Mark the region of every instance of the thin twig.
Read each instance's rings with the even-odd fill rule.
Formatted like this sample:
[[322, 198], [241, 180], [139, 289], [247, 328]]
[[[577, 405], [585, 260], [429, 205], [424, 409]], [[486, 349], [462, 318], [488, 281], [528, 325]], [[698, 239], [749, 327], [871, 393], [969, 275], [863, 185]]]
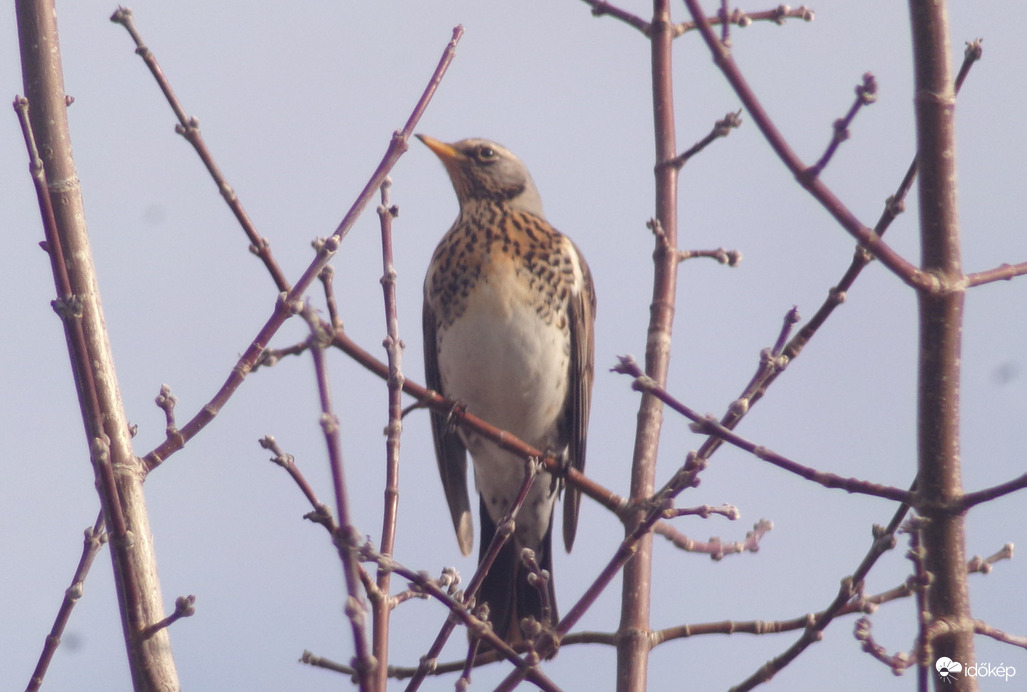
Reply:
[[[816, 332], [839, 305], [843, 303], [848, 292], [861, 272], [874, 257], [862, 247], [857, 247], [850, 265], [839, 281], [829, 292], [828, 297], [811, 319], [805, 324], [782, 352], [789, 361], [795, 359]], [[874, 227], [874, 232], [879, 236], [883, 236], [897, 216], [904, 211], [906, 198], [915, 180], [917, 171], [917, 161], [914, 156], [895, 192], [887, 198], [880, 217]], [[969, 73], [971, 68], [981, 56], [980, 43], [975, 41], [966, 50], [963, 64], [955, 81], [955, 86], [957, 94]], [[776, 374], [763, 384], [764, 391]]]
[[856, 98], [845, 116], [835, 121], [833, 125], [833, 133], [831, 141], [820, 159], [806, 171], [806, 175], [815, 177], [820, 175], [835, 153], [842, 142], [850, 137], [849, 128], [858, 113], [862, 108], [871, 104], [876, 100], [877, 86], [875, 78], [870, 72], [863, 74], [863, 82], [855, 87]]
[[313, 512], [305, 516], [310, 520], [320, 524], [326, 528], [331, 536], [336, 534], [338, 528], [331, 511], [329, 507], [319, 499], [311, 486], [296, 464], [293, 455], [285, 453], [278, 444], [275, 438], [270, 435], [266, 435], [258, 441], [262, 447], [271, 451], [276, 455], [269, 460], [285, 469], [307, 499], [313, 508]]
[[333, 332], [340, 331], [344, 328], [338, 309], [333, 287], [334, 271], [332, 265], [326, 265], [317, 277], [322, 283], [325, 296], [325, 302]]
[[363, 189], [332, 235], [322, 244], [313, 261], [289, 291], [282, 293], [272, 314], [243, 354], [222, 386], [210, 401], [197, 412], [180, 430], [181, 438], [167, 439], [143, 458], [146, 469], [152, 470], [191, 439], [216, 416], [242, 383], [246, 376], [257, 364], [267, 344], [292, 314], [286, 306], [302, 298], [309, 286], [321, 273], [393, 167], [408, 147], [408, 142], [414, 128], [427, 107], [455, 54], [456, 47], [463, 33], [463, 26], [457, 26], [433, 74], [402, 129], [394, 133], [385, 154]]
[[737, 267], [740, 263], [742, 256], [741, 252], [734, 250], [729, 250], [722, 247], [716, 249], [704, 250], [676, 250], [678, 261], [684, 261], [696, 258], [710, 258], [715, 260], [721, 264], [725, 264], [730, 267]]
[[272, 254], [269, 241], [259, 234], [238, 197], [215, 161], [203, 138], [197, 119], [187, 115], [154, 55], [146, 45], [134, 23], [132, 10], [120, 6], [110, 17], [110, 21], [122, 25], [129, 34], [136, 46], [136, 53], [141, 57], [153, 76], [179, 121], [174, 130], [186, 139], [194, 148], [250, 242], [250, 250], [262, 260], [280, 292], [288, 291], [290, 286], [283, 272]]
[[[732, 24], [743, 28], [748, 26], [754, 21], [767, 21], [782, 25], [787, 18], [796, 18], [810, 23], [814, 18], [814, 12], [805, 6], [790, 8], [786, 5], [780, 5], [774, 9], [749, 13], [736, 9], [728, 14], [725, 20], [724, 12], [718, 12], [718, 16], [707, 18], [708, 23], [712, 25], [722, 24], [727, 25]], [[611, 16], [633, 27], [647, 37], [651, 36], [652, 25], [646, 20], [604, 0], [582, 0], [592, 8], [593, 17]], [[684, 22], [672, 25], [672, 36], [676, 38], [696, 29], [697, 25], [693, 22]], [[727, 38], [726, 31], [723, 38]]]
[[[895, 533], [909, 510], [909, 504], [902, 503], [896, 510], [889, 524], [885, 527], [874, 526], [873, 534], [874, 540], [860, 564], [852, 575], [843, 579], [838, 592], [830, 605], [812, 618], [797, 641], [782, 653], [768, 661], [744, 681], [731, 689], [739, 692], [745, 692], [770, 679], [790, 663], [812, 644], [821, 640], [824, 631], [833, 620], [842, 613], [854, 595], [861, 590], [866, 576], [880, 557], [895, 546]], [[910, 490], [915, 490], [915, 481]]]
[[171, 626], [176, 621], [183, 618], [190, 617], [195, 614], [195, 605], [196, 597], [192, 595], [177, 597], [175, 610], [173, 613], [162, 620], [146, 628], [140, 635], [142, 638], [149, 638], [161, 630]]
[[708, 554], [713, 560], [718, 561], [729, 555], [747, 552], [755, 552], [759, 551], [761, 538], [774, 527], [771, 521], [761, 520], [754, 525], [753, 530], [746, 532], [745, 541], [725, 542], [718, 537], [713, 537], [706, 541], [697, 541], [680, 533], [673, 527], [665, 522], [659, 522], [654, 527], [654, 533], [661, 535], [669, 540], [674, 546], [687, 552]]
[[40, 688], [50, 663], [60, 644], [61, 638], [76, 604], [83, 594], [85, 579], [96, 556], [107, 539], [103, 524], [103, 516], [101, 511], [92, 527], [86, 529], [84, 533], [83, 550], [71, 581], [71, 585], [66, 589], [63, 601], [59, 609], [50, 632], [46, 638], [34, 671], [26, 688], [26, 692], [34, 692]]
[[909, 493], [901, 489], [852, 478], [846, 478], [830, 473], [822, 472], [798, 463], [762, 446], [749, 441], [729, 429], [712, 416], [703, 416], [681, 402], [644, 374], [633, 358], [622, 356], [618, 365], [612, 371], [634, 376], [633, 389], [651, 394], [673, 409], [694, 422], [693, 431], [704, 434], [713, 435], [761, 459], [790, 472], [829, 488], [839, 488], [851, 493], [860, 493], [903, 502], [911, 500]]
[[1027, 273], [1027, 262], [1020, 263], [1011, 265], [1006, 262], [992, 269], [979, 272], [971, 273], [966, 275], [966, 285], [968, 288], [993, 282], [1003, 280], [1010, 280], [1015, 277], [1022, 276]]
[[1025, 649], [1027, 649], [1027, 636], [1023, 636], [1011, 635], [1003, 631], [993, 627], [980, 620], [974, 620], [974, 629], [975, 633], [990, 637], [998, 641]]
[[922, 517], [915, 515], [903, 524], [901, 530], [909, 535], [909, 548], [907, 556], [913, 566], [913, 575], [907, 582], [915, 596], [916, 604], [917, 634], [914, 650], [915, 656], [911, 657], [910, 665], [917, 664], [918, 689], [922, 692], [926, 692], [929, 681], [929, 657], [930, 645], [928, 637], [929, 620], [930, 616], [926, 605], [927, 593], [930, 583], [930, 576], [927, 572], [924, 563], [924, 551], [920, 539], [924, 521]]
[[485, 623], [474, 616], [463, 603], [424, 574], [410, 569], [375, 550], [369, 543], [365, 543], [360, 549], [361, 560], [374, 562], [382, 569], [398, 574], [418, 589], [447, 606], [474, 635], [483, 639], [494, 649], [498, 651], [530, 680], [543, 689], [554, 691], [560, 689], [549, 680], [541, 670], [525, 661]]
[[721, 44], [702, 12], [697, 0], [684, 0], [704, 40], [712, 53], [714, 61], [741, 100], [747, 111], [777, 155], [805, 189], [828, 211], [845, 230], [907, 284], [916, 289], [931, 292], [943, 291], [942, 279], [917, 267], [881, 240], [880, 236], [866, 226], [836, 197], [831, 189], [818, 177], [810, 177], [805, 174], [807, 168], [775, 125], [748, 84], [727, 48]]
[[691, 147], [679, 155], [659, 165], [668, 165], [680, 170], [693, 156], [700, 152], [717, 139], [728, 136], [732, 130], [740, 127], [742, 123], [741, 116], [741, 111], [727, 113], [721, 120], [716, 122], [710, 132]]
[[[712, 26], [720, 24], [725, 25], [736, 25], [741, 28], [745, 28], [749, 26], [755, 21], [771, 22], [778, 25], [784, 25], [787, 19], [792, 18], [799, 19], [806, 22], [813, 22], [815, 13], [804, 5], [797, 8], [791, 8], [787, 5], [782, 4], [773, 9], [748, 13], [736, 8], [725, 17], [723, 10], [724, 2], [716, 17], [709, 17], [705, 20]], [[695, 22], [682, 22], [674, 26], [675, 36], [679, 36], [699, 28]], [[729, 34], [722, 29], [722, 40], [729, 46]]]
[[732, 520], [736, 520], [740, 517], [740, 513], [737, 507], [727, 504], [719, 506], [702, 505], [698, 507], [669, 509], [664, 511], [664, 517], [668, 519], [683, 516], [698, 516], [702, 518], [707, 518], [714, 515], [720, 515]]
[[888, 653], [887, 649], [875, 641], [871, 634], [872, 623], [868, 617], [860, 617], [854, 627], [854, 636], [861, 644], [862, 650], [888, 666], [894, 674], [899, 675], [915, 663], [914, 657], [905, 652], [899, 652], [893, 655]]
[[1027, 472], [1015, 478], [998, 485], [972, 492], [963, 494], [954, 504], [957, 510], [963, 511], [977, 505], [1002, 496], [1027, 488]]
[[607, 15], [615, 18], [635, 28], [648, 37], [650, 34], [651, 27], [650, 23], [642, 18], [603, 0], [584, 0], [592, 9], [592, 15], [596, 17]]
[[311, 329], [311, 353], [313, 360], [321, 410], [321, 424], [328, 454], [339, 526], [332, 536], [343, 565], [348, 596], [345, 611], [350, 621], [354, 640], [355, 662], [361, 692], [370, 692], [373, 688], [374, 658], [365, 638], [366, 625], [365, 608], [360, 593], [360, 578], [356, 552], [360, 534], [351, 522], [342, 455], [338, 419], [334, 412], [323, 348], [330, 342], [330, 335], [324, 333], [311, 307], [307, 305], [303, 309], [303, 315]]
[[990, 574], [994, 564], [1000, 561], [1012, 559], [1014, 552], [1014, 545], [1011, 543], [1006, 543], [999, 551], [986, 558], [975, 556], [968, 562], [967, 567], [968, 573], [973, 573]]

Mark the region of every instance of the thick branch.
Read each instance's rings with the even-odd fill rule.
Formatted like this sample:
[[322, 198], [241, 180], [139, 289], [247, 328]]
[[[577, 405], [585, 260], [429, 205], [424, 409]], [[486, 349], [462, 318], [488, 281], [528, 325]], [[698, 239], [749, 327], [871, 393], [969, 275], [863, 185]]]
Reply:
[[[645, 360], [645, 373], [661, 385], [666, 383], [669, 367], [671, 338], [675, 306], [678, 260], [674, 250], [677, 246], [677, 202], [678, 168], [659, 164], [673, 160], [677, 155], [674, 114], [674, 97], [672, 67], [673, 25], [671, 21], [669, 0], [654, 0], [650, 33], [655, 155], [656, 218], [664, 238], [657, 238], [654, 260], [654, 279]], [[652, 534], [638, 534], [637, 544], [628, 548], [627, 541], [621, 549], [633, 551], [632, 558], [624, 567], [618, 649], [617, 692], [641, 692], [647, 688], [647, 672], [650, 643], [650, 596], [652, 561]], [[646, 393], [640, 402], [635, 437], [629, 498], [637, 502], [650, 497], [655, 487], [655, 468], [663, 416], [663, 404], [654, 396]], [[640, 509], [627, 518], [625, 529], [629, 537], [642, 528], [646, 512]]]
[[166, 628], [147, 638], [142, 633], [165, 617], [143, 490], [144, 468], [133, 451], [104, 320], [85, 219], [81, 190], [72, 154], [54, 3], [47, 0], [20, 0], [16, 3], [24, 85], [29, 104], [29, 119], [23, 123], [36, 177], [37, 191], [57, 293], [54, 305], [63, 323], [85, 431], [110, 544], [120, 614], [134, 688], [138, 691], [177, 689], [179, 684]]
[[[945, 656], [958, 661], [973, 661], [973, 622], [970, 612], [965, 566], [965, 535], [963, 515], [948, 508], [963, 495], [959, 451], [959, 387], [963, 293], [956, 191], [954, 97], [946, 5], [942, 1], [910, 0], [914, 59], [922, 270], [954, 288], [943, 293], [918, 290], [920, 333], [919, 347], [917, 512], [926, 520], [923, 530], [924, 564], [932, 579], [927, 594], [930, 632], [938, 633], [927, 642], [930, 661]], [[977, 689], [975, 679], [966, 675], [954, 684], [961, 690]]]

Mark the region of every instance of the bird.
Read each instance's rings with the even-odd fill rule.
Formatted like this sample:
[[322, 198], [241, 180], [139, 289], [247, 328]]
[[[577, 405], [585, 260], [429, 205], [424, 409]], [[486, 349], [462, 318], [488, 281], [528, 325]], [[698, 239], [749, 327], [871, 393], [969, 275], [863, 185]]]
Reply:
[[[416, 135], [444, 164], [459, 200], [459, 215], [433, 253], [424, 282], [423, 323], [425, 369], [427, 386], [482, 419], [539, 450], [557, 457], [565, 467], [584, 470], [593, 378], [596, 296], [590, 270], [577, 245], [547, 222], [537, 188], [523, 162], [503, 145], [477, 137], [449, 144], [424, 135]], [[511, 645], [528, 639], [521, 625], [532, 617], [543, 627], [559, 621], [552, 575], [552, 526], [557, 495], [563, 494], [563, 541], [569, 553], [575, 540], [581, 493], [543, 469], [536, 477], [516, 517], [514, 532], [484, 578], [476, 603], [488, 603], [488, 617], [494, 632]], [[474, 533], [467, 482], [467, 452], [471, 455], [480, 516], [479, 565], [498, 527], [511, 508], [525, 479], [525, 460], [476, 433], [455, 426], [445, 413], [430, 413], [436, 460], [461, 553], [471, 553]], [[523, 549], [532, 549], [539, 567], [549, 573], [544, 598], [521, 558]]]

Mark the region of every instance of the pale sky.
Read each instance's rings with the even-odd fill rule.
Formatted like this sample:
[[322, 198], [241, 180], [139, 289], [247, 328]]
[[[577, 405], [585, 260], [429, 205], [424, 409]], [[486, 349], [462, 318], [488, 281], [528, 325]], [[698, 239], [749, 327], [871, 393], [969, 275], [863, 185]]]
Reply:
[[[258, 228], [293, 282], [312, 259], [311, 240], [334, 230], [418, 98], [456, 24], [466, 27], [454, 63], [417, 130], [446, 141], [483, 135], [517, 152], [537, 182], [550, 221], [579, 244], [594, 273], [598, 299], [596, 373], [587, 473], [608, 488], [626, 495], [638, 398], [628, 378], [608, 372], [622, 353], [643, 359], [651, 286], [653, 154], [648, 42], [635, 29], [610, 18], [594, 18], [582, 2], [276, 3], [137, 0], [135, 22]], [[139, 426], [134, 449], [144, 455], [164, 438], [164, 415], [152, 402], [164, 382], [177, 397], [180, 424], [212, 397], [272, 310], [277, 291], [191, 148], [174, 130], [175, 118], [122, 28], [107, 21], [115, 4], [61, 3], [59, 21], [74, 148], [106, 318], [128, 417]], [[274, 434], [326, 502], [331, 494], [311, 361], [293, 358], [251, 375], [212, 425], [149, 477], [146, 488], [165, 602], [195, 593], [197, 613], [170, 630], [184, 689], [314, 690], [346, 688], [345, 678], [295, 663], [304, 649], [345, 663], [353, 651], [338, 560], [323, 529], [301, 519], [311, 507], [256, 440]], [[49, 306], [54, 290], [20, 130], [10, 110], [0, 133], [0, 186], [5, 229], [0, 274], [8, 278], [0, 396], [1, 486], [0, 676], [6, 690], [25, 686], [99, 508], [60, 323]], [[698, 259], [681, 265], [669, 390], [695, 409], [720, 415], [745, 386], [790, 307], [810, 318], [849, 264], [855, 242], [798, 187], [743, 112], [743, 126], [685, 166], [680, 178], [680, 247], [738, 249], [745, 258], [736, 270]], [[698, 540], [738, 541], [760, 518], [775, 522], [758, 552], [712, 561], [655, 540], [653, 627], [716, 621], [789, 619], [826, 607], [871, 545], [871, 525], [889, 521], [891, 502], [822, 488], [727, 447], [678, 505], [734, 504], [742, 519], [679, 517], [674, 526]], [[904, 3], [823, 1], [813, 23], [759, 24], [732, 31], [736, 59], [779, 127], [809, 164], [818, 158], [865, 71], [877, 76], [879, 101], [861, 112], [824, 178], [865, 224], [873, 225], [914, 154], [908, 15]], [[877, 262], [866, 270], [839, 310], [739, 427], [739, 434], [820, 470], [905, 487], [915, 475], [916, 305], [912, 291]], [[1022, 132], [1027, 4], [953, 3], [952, 58], [958, 68], [964, 42], [983, 36], [984, 58], [972, 71], [958, 104], [960, 211], [966, 272], [1027, 259], [1023, 197], [1027, 158]], [[1021, 423], [1027, 415], [1027, 279], [975, 288], [967, 297], [963, 352], [962, 456], [967, 490], [981, 489], [1025, 472]], [[456, 214], [456, 198], [439, 161], [415, 140], [392, 174], [400, 321], [406, 376], [421, 383], [421, 284], [432, 250]], [[355, 524], [375, 541], [380, 539], [386, 399], [381, 381], [336, 352], [329, 357]], [[448, 564], [470, 577], [476, 560], [460, 556], [437, 476], [426, 413], [416, 412], [404, 422], [397, 560], [435, 574]], [[128, 689], [130, 684], [107, 551], [95, 563], [43, 689]], [[725, 689], [740, 682], [799, 637], [790, 634], [693, 637], [664, 644], [651, 654], [650, 690]], [[900, 678], [859, 650], [848, 615], [764, 690], [911, 690], [915, 673]], [[379, 229], [372, 208], [346, 238], [334, 262], [339, 305], [349, 335], [384, 359]], [[739, 105], [696, 34], [675, 42], [677, 141], [683, 151]], [[617, 549], [623, 530], [608, 511], [585, 499], [574, 553], [556, 549], [554, 573], [561, 611], [567, 611]], [[1013, 634], [1025, 635], [1024, 561], [1017, 557], [969, 579], [975, 616]], [[1022, 492], [974, 510], [968, 518], [967, 555], [988, 555], [1027, 538]], [[544, 669], [564, 689], [614, 689], [615, 650], [592, 645], [567, 647]], [[390, 664], [415, 665], [446, 616], [438, 603], [415, 601], [395, 611]], [[891, 651], [910, 650], [915, 632], [914, 603], [887, 603], [873, 616], [874, 636]], [[666, 413], [657, 479], [661, 485], [701, 441], [677, 415]], [[13, 8], [0, 15], [0, 68], [9, 99], [22, 92]], [[902, 543], [870, 573], [868, 593], [892, 589], [911, 572]], [[911, 261], [919, 259], [915, 195], [886, 238]], [[619, 579], [580, 623], [579, 630], [615, 631], [619, 616]], [[1023, 652], [977, 637], [977, 662], [1017, 664]], [[280, 348], [305, 338], [304, 324], [293, 319], [272, 342]], [[490, 689], [507, 668], [476, 671], [474, 688]], [[442, 660], [461, 658], [465, 635], [456, 632]], [[453, 689], [451, 676], [428, 682], [423, 689]], [[650, 4], [624, 0], [621, 6], [644, 15]], [[982, 690], [1020, 687], [985, 679]]]

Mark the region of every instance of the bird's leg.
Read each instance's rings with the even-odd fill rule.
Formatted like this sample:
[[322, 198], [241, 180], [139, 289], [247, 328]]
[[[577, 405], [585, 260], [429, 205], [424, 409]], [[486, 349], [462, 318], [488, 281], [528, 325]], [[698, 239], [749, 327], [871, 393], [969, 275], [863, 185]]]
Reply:
[[446, 416], [445, 423], [445, 428], [446, 434], [450, 434], [455, 433], [457, 428], [456, 421], [457, 413], [463, 414], [467, 412], [468, 407], [465, 403], [458, 401], [453, 403]]
[[552, 458], [557, 461], [559, 472], [551, 475], [551, 492], [562, 492], [565, 483], [565, 479], [568, 471], [572, 466], [571, 460], [569, 455], [549, 448], [547, 448], [542, 458]]

